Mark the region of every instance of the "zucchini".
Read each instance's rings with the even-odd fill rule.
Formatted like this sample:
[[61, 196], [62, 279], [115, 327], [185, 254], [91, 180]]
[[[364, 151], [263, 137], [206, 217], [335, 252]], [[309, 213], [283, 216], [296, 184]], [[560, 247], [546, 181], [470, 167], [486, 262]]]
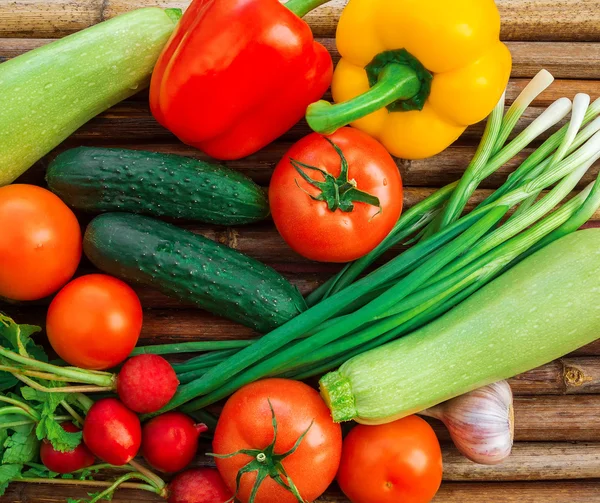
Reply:
[[154, 287], [166, 294], [186, 302], [191, 302], [202, 308], [250, 327], [260, 332], [268, 332], [299, 314], [306, 306], [303, 298], [297, 289], [273, 269], [241, 253], [203, 237], [177, 227], [145, 216], [123, 213], [107, 213], [97, 217], [88, 225], [84, 239], [84, 251], [92, 263], [104, 272], [134, 282]]
[[161, 9], [153, 7], [132, 11], [26, 53], [0, 65], [0, 186], [9, 184], [91, 118], [149, 85], [150, 76], [162, 49], [168, 40], [181, 14], [179, 9]]
[[324, 376], [320, 381], [322, 395], [329, 405], [336, 421], [354, 420], [367, 424], [385, 423], [423, 410], [454, 397], [491, 383], [511, 377], [549, 362], [597, 339], [600, 333], [600, 229], [589, 229], [568, 235], [541, 249], [480, 290], [441, 318], [402, 338], [350, 359], [337, 370]]
[[69, 205], [77, 209], [94, 212], [117, 211], [147, 214], [162, 217], [181, 218], [223, 225], [245, 224], [261, 220], [269, 216], [269, 205], [264, 190], [241, 173], [222, 166], [176, 155], [120, 149], [81, 147], [60, 153], [50, 164], [46, 177], [50, 189]]

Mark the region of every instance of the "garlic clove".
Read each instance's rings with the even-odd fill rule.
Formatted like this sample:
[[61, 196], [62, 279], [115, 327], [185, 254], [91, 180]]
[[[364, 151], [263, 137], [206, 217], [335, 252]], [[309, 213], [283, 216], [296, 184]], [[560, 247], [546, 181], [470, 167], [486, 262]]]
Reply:
[[500, 463], [510, 455], [514, 438], [514, 419], [513, 396], [509, 385], [505, 380], [480, 388], [421, 412], [420, 414], [441, 420], [446, 426], [455, 445], [462, 454], [469, 459], [479, 464], [492, 465]]

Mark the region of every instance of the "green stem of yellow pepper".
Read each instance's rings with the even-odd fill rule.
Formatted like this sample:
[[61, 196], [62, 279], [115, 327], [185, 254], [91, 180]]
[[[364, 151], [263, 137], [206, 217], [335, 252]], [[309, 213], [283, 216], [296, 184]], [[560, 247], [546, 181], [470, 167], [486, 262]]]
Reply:
[[364, 93], [348, 101], [333, 105], [326, 101], [322, 100], [310, 105], [307, 110], [306, 119], [309, 125], [314, 131], [324, 134], [331, 134], [341, 127], [383, 108], [398, 100], [408, 100], [417, 94], [421, 88], [421, 83], [416, 72], [407, 65], [393, 63], [387, 65], [381, 72], [377, 83]]
[[285, 4], [286, 7], [300, 17], [303, 17], [311, 11], [320, 6], [330, 1], [331, 0], [289, 0]]

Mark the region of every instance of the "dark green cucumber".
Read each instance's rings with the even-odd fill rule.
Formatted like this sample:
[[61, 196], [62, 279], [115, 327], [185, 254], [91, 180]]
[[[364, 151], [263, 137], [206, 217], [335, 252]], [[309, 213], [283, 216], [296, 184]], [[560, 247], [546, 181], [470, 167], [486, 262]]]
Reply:
[[245, 224], [262, 220], [269, 215], [268, 201], [264, 190], [243, 174], [223, 166], [181, 156], [132, 150], [89, 147], [80, 147], [60, 153], [50, 164], [46, 177], [50, 189], [73, 208], [93, 212], [120, 211], [191, 220], [223, 225]]
[[187, 302], [191, 302], [213, 313], [218, 314], [265, 333], [295, 317], [307, 307], [299, 291], [273, 269], [241, 253], [206, 238], [164, 222], [138, 215], [123, 213], [108, 213], [96, 217], [89, 225], [84, 236], [84, 251], [92, 263], [103, 271], [123, 279], [154, 287], [168, 295]]

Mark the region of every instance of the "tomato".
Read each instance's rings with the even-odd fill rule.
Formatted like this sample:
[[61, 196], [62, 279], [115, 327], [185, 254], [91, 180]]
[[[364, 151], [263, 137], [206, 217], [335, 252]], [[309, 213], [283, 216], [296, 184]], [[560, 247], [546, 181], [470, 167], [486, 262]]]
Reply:
[[352, 429], [344, 440], [342, 457], [337, 478], [340, 488], [353, 503], [426, 503], [432, 500], [441, 485], [442, 477], [442, 458], [439, 442], [431, 426], [424, 420], [416, 416], [409, 416], [391, 423], [375, 426], [359, 425]]
[[19, 301], [37, 300], [52, 294], [65, 284], [74, 274], [78, 266], [82, 252], [81, 230], [74, 214], [56, 195], [40, 187], [30, 185], [14, 184], [0, 188], [0, 296]]
[[[360, 258], [375, 248], [390, 232], [401, 215], [403, 194], [401, 176], [393, 159], [382, 145], [366, 134], [354, 128], [342, 128], [326, 138], [314, 132], [293, 145], [276, 167], [271, 180], [269, 194], [271, 212], [278, 231], [289, 246], [304, 257], [314, 260], [328, 262], [347, 262]], [[348, 164], [348, 174], [345, 189], [353, 189], [345, 193], [342, 181], [335, 181], [341, 174], [342, 157], [333, 146], [339, 147]], [[324, 182], [326, 178], [324, 174], [307, 166], [326, 171], [329, 175], [326, 188], [319, 189], [303, 178], [297, 169], [317, 182]], [[378, 199], [367, 202], [357, 201], [356, 190], [361, 191], [362, 199], [366, 194]], [[340, 194], [339, 209], [331, 210], [336, 207], [335, 196], [336, 190]], [[327, 195], [329, 202], [312, 199]]]
[[[214, 434], [213, 451], [217, 454], [230, 454], [243, 449], [255, 449], [259, 452], [254, 458], [243, 453], [229, 458], [216, 458], [217, 469], [232, 492], [236, 492], [236, 478], [238, 471], [251, 462], [257, 464], [263, 451], [273, 442], [274, 434], [270, 401], [278, 427], [274, 450], [276, 455], [287, 452], [304, 433], [308, 431], [295, 452], [284, 458], [282, 464], [304, 500], [312, 501], [321, 495], [334, 479], [341, 455], [342, 439], [340, 426], [332, 421], [329, 409], [316, 391], [304, 383], [283, 379], [268, 379], [247, 385], [230, 397], [223, 410]], [[260, 485], [254, 503], [297, 503], [297, 498], [288, 490], [278, 484], [268, 476]], [[243, 503], [249, 502], [250, 494], [256, 480], [256, 472], [248, 472], [242, 476], [238, 498]], [[271, 458], [268, 454], [262, 466], [270, 466]]]
[[114, 367], [126, 359], [137, 343], [142, 325], [142, 308], [136, 293], [125, 283], [115, 278], [98, 273], [80, 277], [67, 284], [56, 296], [49, 307], [46, 323], [47, 334], [52, 347], [60, 357], [71, 365], [87, 369], [102, 370]]

